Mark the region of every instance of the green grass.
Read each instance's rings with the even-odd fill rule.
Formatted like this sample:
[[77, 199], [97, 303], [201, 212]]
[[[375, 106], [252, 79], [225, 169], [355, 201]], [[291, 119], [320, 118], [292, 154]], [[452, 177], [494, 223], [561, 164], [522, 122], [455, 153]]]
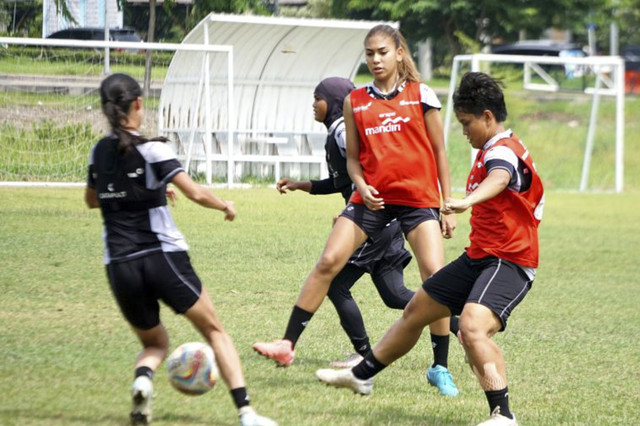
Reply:
[[[286, 425], [471, 425], [487, 416], [486, 400], [464, 362], [461, 347], [453, 342], [450, 353], [450, 367], [462, 394], [453, 400], [442, 397], [424, 381], [423, 373], [432, 356], [428, 339], [423, 337], [414, 350], [377, 376], [374, 394], [365, 398], [317, 384], [313, 372], [351, 351], [331, 304], [323, 305], [300, 340], [295, 365], [281, 370], [251, 351], [252, 342], [281, 337], [299, 288], [323, 247], [333, 216], [341, 208], [341, 197], [312, 197], [299, 192], [280, 197], [272, 187], [246, 190], [217, 190], [218, 195], [235, 200], [239, 211], [236, 222], [224, 223], [220, 212], [203, 209], [182, 198], [172, 212], [190, 244], [193, 261], [241, 355], [254, 407]], [[133, 361], [139, 347], [112, 300], [102, 265], [101, 220], [98, 212], [84, 208], [81, 188], [0, 188], [0, 292], [1, 296], [0, 324], [3, 360], [0, 366], [0, 425], [126, 425]], [[580, 194], [550, 191], [540, 232], [541, 266], [532, 291], [513, 314], [506, 332], [495, 337], [507, 359], [512, 408], [524, 425], [632, 425], [640, 416], [640, 347], [638, 343], [640, 292], [636, 251], [640, 243], [640, 224], [637, 220], [640, 194]], [[231, 400], [223, 383], [202, 397], [186, 397], [171, 389], [163, 367], [156, 375], [155, 425], [234, 425], [237, 421]], [[400, 314], [384, 307], [367, 276], [353, 289], [361, 308], [374, 343]], [[163, 318], [173, 345], [200, 338], [187, 322], [164, 307]], [[456, 238], [445, 243], [447, 261], [458, 256], [467, 242], [468, 214], [459, 218]], [[414, 261], [406, 269], [406, 282], [413, 290], [420, 285]]]

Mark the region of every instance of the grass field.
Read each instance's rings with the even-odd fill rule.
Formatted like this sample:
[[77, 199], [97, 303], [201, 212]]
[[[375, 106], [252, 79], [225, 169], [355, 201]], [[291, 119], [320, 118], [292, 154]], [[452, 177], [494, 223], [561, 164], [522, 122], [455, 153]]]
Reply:
[[[242, 357], [254, 407], [286, 425], [472, 425], [488, 415], [485, 399], [463, 359], [463, 352], [457, 342], [451, 344], [450, 367], [462, 394], [449, 400], [428, 386], [423, 374], [432, 357], [427, 336], [408, 354], [377, 376], [373, 396], [362, 397], [320, 385], [313, 372], [351, 351], [331, 304], [323, 305], [300, 340], [295, 365], [281, 370], [251, 351], [253, 341], [280, 338], [301, 284], [320, 252], [329, 230], [331, 216], [341, 208], [341, 197], [312, 197], [298, 192], [280, 197], [272, 187], [215, 192], [236, 201], [239, 213], [236, 222], [224, 224], [221, 213], [203, 209], [182, 198], [172, 212], [191, 246], [191, 257]], [[0, 324], [3, 361], [0, 365], [0, 425], [122, 425], [127, 423], [133, 359], [139, 347], [113, 302], [101, 263], [101, 220], [98, 212], [84, 208], [81, 188], [0, 188], [0, 301]], [[496, 338], [507, 358], [512, 407], [522, 425], [634, 425], [640, 417], [640, 347], [637, 338], [640, 327], [640, 282], [636, 251], [640, 243], [640, 194], [580, 194], [549, 191], [541, 232], [541, 267], [532, 291], [515, 311], [506, 332]], [[163, 367], [156, 375], [155, 425], [234, 425], [237, 421], [230, 397], [223, 383], [202, 397], [186, 397], [171, 389]], [[367, 276], [353, 289], [374, 342], [401, 313], [384, 308]], [[172, 348], [185, 341], [200, 339], [188, 323], [165, 307], [163, 318], [172, 339]], [[468, 215], [461, 216], [455, 239], [446, 242], [447, 261], [457, 257], [467, 242]], [[410, 289], [419, 287], [416, 263], [407, 266], [406, 280]]]

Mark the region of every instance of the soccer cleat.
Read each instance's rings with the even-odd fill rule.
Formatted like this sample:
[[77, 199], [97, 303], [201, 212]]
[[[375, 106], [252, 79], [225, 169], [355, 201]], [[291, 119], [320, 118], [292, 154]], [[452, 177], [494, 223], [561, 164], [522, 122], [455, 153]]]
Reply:
[[478, 424], [477, 426], [517, 426], [517, 422], [514, 414], [512, 419], [507, 417], [500, 414], [500, 408], [498, 405], [493, 411], [489, 419], [483, 422]]
[[316, 377], [322, 382], [328, 385], [340, 388], [341, 387], [350, 389], [355, 393], [363, 395], [368, 395], [372, 393], [373, 385], [373, 379], [371, 378], [364, 380], [356, 378], [351, 369], [341, 369], [337, 370], [331, 369], [321, 369], [316, 371]]
[[146, 376], [139, 376], [134, 381], [132, 387], [132, 410], [130, 414], [130, 420], [132, 425], [146, 425], [152, 422], [152, 408], [151, 403], [153, 391], [153, 386], [151, 380]]
[[295, 356], [292, 343], [290, 340], [276, 340], [272, 342], [258, 342], [253, 345], [253, 349], [261, 355], [273, 360], [280, 366], [287, 367], [293, 363]]
[[239, 409], [239, 418], [241, 426], [277, 426], [278, 424], [274, 421], [266, 417], [258, 415], [255, 411], [251, 406], [245, 406]]
[[459, 392], [456, 386], [448, 369], [440, 365], [436, 365], [431, 367], [427, 370], [426, 377], [429, 383], [433, 386], [437, 387], [439, 391], [442, 395], [454, 397], [458, 395]]
[[361, 362], [363, 358], [359, 353], [353, 353], [343, 360], [334, 361], [330, 362], [330, 366], [337, 368], [351, 368], [355, 366]]

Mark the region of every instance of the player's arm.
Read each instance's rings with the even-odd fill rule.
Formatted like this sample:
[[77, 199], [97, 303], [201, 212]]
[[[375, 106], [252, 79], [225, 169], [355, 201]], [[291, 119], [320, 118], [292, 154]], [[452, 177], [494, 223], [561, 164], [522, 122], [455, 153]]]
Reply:
[[289, 178], [281, 178], [276, 184], [276, 189], [282, 194], [286, 194], [287, 191], [292, 191], [301, 190], [307, 192], [311, 192], [312, 186], [312, 182], [306, 181], [295, 181]]
[[195, 182], [183, 171], [181, 171], [172, 178], [172, 182], [187, 198], [204, 207], [220, 210], [225, 214], [225, 220], [232, 221], [236, 215], [235, 205], [232, 201], [224, 200], [214, 195], [211, 191]]
[[[430, 108], [424, 114], [424, 119], [426, 126], [428, 138], [431, 142], [437, 167], [437, 173], [443, 200], [445, 203], [451, 198], [450, 174], [448, 160], [446, 156], [446, 151], [444, 143], [444, 134], [440, 111], [435, 108]], [[456, 225], [456, 220], [455, 216], [450, 214], [443, 209], [443, 215], [441, 219], [441, 230], [444, 238], [451, 238]]]
[[85, 197], [84, 197], [86, 205], [91, 209], [99, 207], [99, 203], [97, 195], [97, 191], [93, 188], [87, 186], [85, 190]]
[[352, 181], [367, 207], [372, 210], [378, 210], [384, 208], [384, 202], [382, 198], [374, 197], [379, 193], [376, 189], [366, 183], [359, 158], [360, 154], [360, 143], [349, 94], [344, 101], [343, 113], [345, 125], [346, 141], [347, 163], [347, 170]]
[[499, 194], [507, 188], [511, 180], [511, 174], [506, 170], [502, 168], [495, 168], [489, 172], [487, 176], [479, 185], [475, 190], [462, 199], [455, 199], [451, 198], [446, 202], [443, 211], [451, 213], [460, 213], [475, 205], [491, 199]]

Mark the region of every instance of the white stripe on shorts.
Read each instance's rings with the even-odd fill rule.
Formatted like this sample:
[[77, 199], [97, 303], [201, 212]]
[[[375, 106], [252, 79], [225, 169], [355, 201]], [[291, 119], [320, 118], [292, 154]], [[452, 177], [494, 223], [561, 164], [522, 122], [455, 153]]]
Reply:
[[197, 290], [186, 278], [181, 275], [171, 260], [167, 255], [167, 253], [163, 252], [163, 256], [164, 256], [167, 262], [173, 271], [180, 280], [200, 298], [200, 294]]
[[486, 285], [482, 293], [479, 298], [478, 303], [481, 303], [483, 297], [486, 292], [491, 284], [493, 280], [497, 274], [501, 266], [502, 262], [502, 261], [499, 257], [498, 260], [498, 265], [495, 272]]

